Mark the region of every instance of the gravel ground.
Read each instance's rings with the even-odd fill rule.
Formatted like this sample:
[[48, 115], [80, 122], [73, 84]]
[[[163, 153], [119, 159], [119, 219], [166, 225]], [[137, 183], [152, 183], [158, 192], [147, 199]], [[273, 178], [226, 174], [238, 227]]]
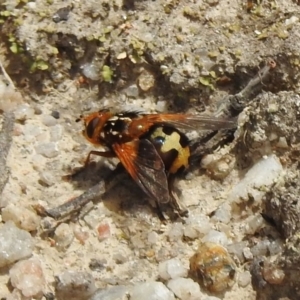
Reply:
[[[1, 130], [0, 135], [0, 192], [1, 221], [0, 230], [0, 299], [89, 299], [93, 300], [140, 299], [207, 299], [299, 299], [299, 215], [299, 116], [300, 98], [298, 94], [300, 13], [297, 1], [200, 1], [136, 1], [132, 0], [98, 1], [8, 1], [0, 3], [0, 60], [2, 64], [0, 87]], [[83, 125], [74, 121], [81, 115], [107, 107], [133, 107], [148, 112], [180, 112], [218, 114], [227, 95], [237, 95], [267, 65], [271, 58], [275, 63], [267, 79], [260, 82], [259, 87], [243, 98], [247, 105], [239, 115], [238, 125], [233, 141], [212, 151], [189, 174], [178, 180], [179, 195], [190, 213], [187, 217], [171, 219], [163, 223], [152, 208], [151, 202], [126, 174], [120, 174], [109, 184], [105, 185], [105, 194], [83, 208], [78, 217], [58, 221], [37, 214], [37, 207], [54, 208], [88, 191], [102, 180], [118, 164], [116, 159], [95, 158], [82, 174], [67, 181], [63, 177], [83, 165], [88, 152], [94, 148], [81, 135]], [[190, 134], [191, 138], [199, 137], [196, 127]]]

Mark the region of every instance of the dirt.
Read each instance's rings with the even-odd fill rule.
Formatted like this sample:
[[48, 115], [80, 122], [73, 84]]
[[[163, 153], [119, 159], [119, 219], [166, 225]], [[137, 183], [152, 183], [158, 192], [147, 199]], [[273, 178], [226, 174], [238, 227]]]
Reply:
[[[47, 208], [53, 208], [81, 194], [102, 180], [103, 175], [116, 166], [117, 160], [96, 158], [83, 175], [72, 181], [65, 181], [61, 178], [82, 165], [88, 153], [93, 147], [81, 136], [82, 124], [74, 122], [80, 115], [106, 107], [136, 107], [147, 112], [162, 112], [214, 113], [226, 95], [239, 93], [271, 57], [277, 64], [261, 88], [252, 95], [240, 117], [238, 129], [233, 142], [214, 152], [217, 159], [226, 157], [232, 161], [226, 176], [214, 176], [212, 170], [204, 170], [196, 166], [196, 170], [178, 182], [181, 197], [192, 217], [209, 216], [211, 228], [226, 233], [228, 244], [246, 242], [250, 248], [264, 240], [282, 240], [282, 250], [273, 255], [269, 253], [258, 255], [259, 264], [253, 259], [235, 259], [239, 274], [251, 270], [253, 281], [243, 287], [238, 281], [225, 293], [215, 295], [223, 299], [298, 299], [298, 280], [296, 274], [299, 267], [299, 254], [295, 248], [299, 243], [298, 166], [299, 138], [299, 28], [299, 5], [294, 1], [191, 1], [119, 1], [43, 1], [30, 2], [9, 0], [1, 4], [0, 24], [1, 36], [0, 60], [24, 100], [34, 110], [34, 114], [25, 120], [16, 120], [12, 144], [7, 160], [10, 176], [1, 196], [2, 208], [11, 202], [26, 207], [41, 205]], [[158, 263], [176, 256], [188, 268], [190, 259], [198, 247], [200, 237], [190, 239], [181, 234], [179, 239], [171, 239], [169, 231], [179, 224], [184, 229], [187, 223], [180, 219], [163, 224], [151, 207], [149, 200], [127, 176], [118, 179], [106, 194], [103, 202], [99, 200], [84, 214], [67, 222], [71, 229], [89, 235], [84, 241], [77, 237], [65, 248], [59, 249], [50, 236], [41, 235], [41, 228], [32, 233], [36, 240], [35, 256], [41, 260], [47, 284], [44, 292], [55, 292], [55, 277], [66, 270], [87, 271], [92, 274], [99, 288], [117, 285], [129, 285], [144, 281], [159, 280]], [[282, 179], [265, 191], [262, 202], [251, 203], [251, 197], [238, 207], [239, 218], [233, 215], [229, 223], [213, 221], [213, 212], [225, 202], [232, 189], [258, 160], [272, 154], [278, 157], [285, 171]], [[274, 262], [274, 269], [283, 270], [286, 278], [267, 282], [263, 267]], [[260, 216], [261, 212], [264, 217], [263, 226], [250, 234], [243, 227], [251, 215]], [[0, 296], [5, 299], [10, 293], [8, 271], [0, 274]], [[56, 142], [57, 152], [51, 157], [37, 154], [37, 146]], [[99, 230], [108, 225], [110, 232], [107, 238], [99, 239]], [[51, 127], [44, 118], [51, 115], [59, 116]], [[152, 231], [157, 234], [157, 241], [151, 244], [147, 238]], [[5, 106], [3, 98], [1, 106], [3, 110], [10, 110]], [[93, 268], [92, 262], [97, 262], [98, 268]], [[201, 289], [202, 295], [207, 295], [206, 289]]]

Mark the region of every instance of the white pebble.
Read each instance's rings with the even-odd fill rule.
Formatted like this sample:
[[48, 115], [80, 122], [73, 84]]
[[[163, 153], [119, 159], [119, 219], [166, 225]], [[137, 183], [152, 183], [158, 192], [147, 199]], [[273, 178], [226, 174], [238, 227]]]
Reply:
[[10, 221], [9, 220], [14, 222], [16, 226], [27, 231], [35, 231], [39, 227], [40, 221], [40, 217], [33, 211], [19, 205], [13, 204], [11, 203], [2, 210], [2, 218], [4, 222]]
[[59, 125], [61, 124], [56, 124], [55, 126], [51, 127], [50, 132], [50, 140], [53, 142], [57, 142], [61, 140], [63, 133], [63, 126]]
[[253, 259], [253, 255], [249, 247], [245, 247], [243, 250], [243, 254], [246, 260], [251, 260]]
[[285, 25], [287, 26], [291, 26], [289, 25], [294, 24], [298, 22], [299, 20], [300, 19], [296, 16], [291, 16], [290, 18], [285, 20]]
[[238, 284], [240, 287], [244, 287], [248, 286], [251, 282], [251, 275], [249, 271], [245, 271], [241, 273], [238, 276], [238, 281], [237, 279]]
[[248, 243], [245, 241], [241, 241], [243, 242], [240, 242], [228, 245], [227, 247], [228, 251], [230, 254], [234, 254], [239, 260], [242, 264], [245, 260], [244, 253], [244, 248], [247, 247]]
[[155, 108], [156, 111], [159, 112], [165, 112], [167, 109], [167, 103], [164, 99], [163, 101], [157, 101]]
[[32, 156], [31, 160], [34, 170], [38, 171], [42, 168], [40, 167], [43, 166], [45, 162], [45, 159], [42, 155], [38, 154], [37, 154]]
[[39, 154], [43, 155], [43, 156], [48, 158], [52, 158], [56, 157], [59, 153], [59, 152], [58, 148], [57, 143], [51, 142], [47, 143], [38, 144], [35, 148], [38, 155]]
[[32, 1], [28, 2], [27, 5], [28, 9], [33, 10], [31, 11], [36, 11], [36, 3]]
[[36, 137], [42, 134], [42, 131], [40, 127], [35, 124], [30, 123], [26, 123], [24, 126], [23, 131], [23, 133], [25, 136], [29, 136]]
[[136, 284], [133, 288], [130, 296], [130, 300], [139, 300], [143, 299], [152, 300], [175, 300], [174, 294], [162, 283], [160, 282], [144, 282], [146, 283]]
[[72, 242], [74, 238], [74, 233], [72, 229], [69, 224], [65, 223], [61, 223], [56, 229], [54, 235], [54, 239], [56, 243], [56, 248], [61, 251], [63, 251], [67, 249]]
[[224, 223], [224, 224], [228, 224], [230, 222], [231, 218], [231, 206], [227, 203], [222, 203], [224, 204], [220, 205], [214, 213], [212, 220]]
[[19, 290], [20, 290], [25, 297], [41, 297], [44, 289], [45, 281], [43, 270], [40, 261], [35, 258], [30, 259], [17, 262], [9, 271], [11, 285]]
[[137, 98], [139, 95], [139, 90], [136, 84], [134, 84], [130, 86], [125, 89], [124, 90], [123, 92], [128, 96], [126, 97]]
[[9, 221], [3, 225], [0, 229], [0, 267], [8, 265], [18, 260], [26, 258], [32, 255], [33, 248], [34, 246], [34, 242], [31, 236], [28, 232], [18, 228], [15, 225], [12, 221]]
[[31, 119], [34, 115], [34, 109], [32, 108], [27, 104], [21, 104], [16, 108], [14, 112], [16, 120], [20, 121], [24, 121], [28, 119]]
[[87, 63], [81, 66], [82, 70], [82, 73], [88, 78], [95, 81], [100, 79], [101, 77], [101, 72], [100, 65], [99, 65], [92, 63]]
[[209, 217], [205, 216], [207, 215], [191, 215], [186, 219], [186, 223], [184, 226], [184, 235], [192, 239], [199, 238], [201, 238], [211, 230], [211, 225], [209, 221]]
[[168, 236], [171, 242], [172, 241], [177, 241], [182, 239], [183, 235], [183, 227], [182, 223], [174, 223], [171, 228], [169, 232], [168, 231]]
[[131, 287], [123, 286], [114, 286], [102, 290], [102, 289], [97, 290], [95, 293], [89, 300], [124, 300], [129, 298], [127, 297], [130, 291]]
[[264, 158], [259, 161], [249, 170], [241, 181], [233, 188], [228, 200], [239, 203], [244, 199], [248, 199], [250, 194], [255, 201], [260, 201], [265, 194], [266, 187], [270, 187], [271, 185], [275, 183], [279, 176], [283, 173], [283, 169], [281, 164], [278, 158], [274, 155], [271, 155]]
[[205, 235], [202, 241], [205, 242], [209, 242], [222, 245], [225, 246], [227, 245], [228, 241], [227, 237], [225, 233], [214, 230], [210, 230], [206, 236]]
[[96, 290], [94, 279], [90, 273], [84, 272], [66, 271], [55, 278], [57, 282], [56, 287], [57, 298], [62, 299], [82, 300], [89, 299], [93, 295]]
[[283, 243], [281, 239], [277, 239], [275, 240], [270, 242], [269, 246], [268, 244], [268, 249], [270, 253], [271, 257], [273, 255], [275, 255], [281, 252], [283, 247]]
[[57, 121], [53, 116], [49, 115], [42, 115], [41, 118], [42, 123], [46, 126], [49, 127], [53, 126], [57, 124]]
[[56, 180], [52, 173], [47, 171], [43, 171], [39, 173], [40, 178], [39, 180], [44, 184], [48, 186], [52, 186], [55, 182]]
[[159, 276], [163, 279], [165, 280], [172, 279], [180, 277], [186, 277], [187, 275], [188, 269], [183, 266], [180, 260], [179, 260], [175, 258], [169, 260], [161, 262], [160, 262], [158, 267], [159, 271]]
[[256, 233], [260, 228], [262, 228], [265, 222], [261, 214], [257, 214], [255, 215], [250, 217], [245, 221], [246, 225], [246, 233], [250, 235], [250, 234], [252, 235]]
[[167, 285], [170, 290], [175, 294], [177, 298], [181, 299], [188, 300], [202, 299], [199, 284], [193, 281], [192, 279], [188, 278], [177, 278], [175, 279], [171, 279], [168, 283]]
[[148, 233], [148, 242], [151, 244], [156, 244], [158, 240], [158, 234], [156, 232], [152, 231], [153, 232]]

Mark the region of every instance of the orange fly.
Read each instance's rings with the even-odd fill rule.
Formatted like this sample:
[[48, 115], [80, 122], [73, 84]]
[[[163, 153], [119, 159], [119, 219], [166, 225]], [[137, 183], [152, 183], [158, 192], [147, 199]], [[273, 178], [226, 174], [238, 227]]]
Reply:
[[170, 202], [179, 213], [183, 213], [175, 194], [172, 189], [175, 176], [188, 168], [191, 154], [190, 143], [188, 137], [180, 130], [192, 130], [197, 128], [204, 130], [213, 130], [230, 129], [236, 127], [236, 120], [229, 120], [217, 118], [209, 116], [201, 116], [186, 114], [145, 114], [134, 111], [128, 111], [115, 114], [112, 110], [104, 109], [85, 116], [81, 116], [77, 121], [83, 120], [84, 124], [83, 134], [88, 141], [95, 145], [99, 145], [104, 146], [106, 150], [102, 151], [91, 151], [87, 157], [86, 164], [88, 163], [91, 155], [96, 155], [109, 158], [113, 157], [117, 157], [123, 166], [139, 186], [146, 194], [154, 199], [158, 207], [163, 204]]

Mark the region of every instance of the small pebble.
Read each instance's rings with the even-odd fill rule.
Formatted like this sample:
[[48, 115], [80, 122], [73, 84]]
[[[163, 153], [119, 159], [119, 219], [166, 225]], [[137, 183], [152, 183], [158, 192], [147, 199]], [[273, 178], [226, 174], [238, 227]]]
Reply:
[[42, 123], [46, 126], [49, 127], [53, 126], [57, 124], [57, 121], [53, 116], [45, 114], [46, 115], [42, 115], [41, 118]]
[[29, 9], [33, 11], [36, 11], [36, 2], [31, 1], [27, 3], [28, 10]]
[[125, 93], [127, 97], [134, 98], [138, 98], [139, 94], [139, 90], [136, 84], [134, 84], [130, 86], [125, 89], [124, 88], [124, 93]]
[[75, 224], [71, 227], [73, 227], [73, 230], [75, 238], [82, 244], [85, 244], [85, 241], [88, 239], [89, 235], [88, 231], [84, 229], [84, 228], [77, 224]]
[[34, 246], [34, 240], [28, 232], [18, 228], [16, 226], [12, 221], [9, 221], [3, 225], [0, 229], [0, 267], [8, 265], [14, 262], [28, 257], [32, 255], [32, 253]]
[[165, 112], [167, 109], [167, 103], [164, 99], [163, 101], [161, 100], [162, 101], [157, 101], [155, 108], [156, 111], [159, 112]]
[[270, 242], [269, 246], [268, 244], [268, 249], [271, 256], [275, 255], [281, 252], [283, 247], [283, 243], [281, 239], [277, 239], [275, 240]]
[[52, 117], [56, 119], [59, 119], [60, 117], [60, 113], [57, 111], [52, 111], [51, 114]]
[[43, 143], [39, 144], [34, 148], [36, 149], [36, 153], [39, 154], [43, 155], [43, 156], [48, 158], [52, 158], [56, 157], [59, 153], [58, 147], [56, 143], [52, 142], [48, 142], [50, 143]]
[[167, 280], [176, 278], [181, 277], [186, 277], [188, 272], [188, 269], [183, 266], [180, 260], [179, 260], [175, 258], [169, 260], [161, 262], [160, 262], [158, 267], [159, 271], [159, 275], [163, 280]]
[[278, 285], [282, 283], [285, 277], [285, 273], [280, 267], [273, 263], [267, 262], [265, 262], [263, 267], [262, 270], [263, 278], [269, 283], [274, 285]]
[[45, 279], [42, 267], [40, 261], [35, 258], [31, 258], [33, 259], [24, 260], [17, 262], [9, 271], [11, 285], [19, 290], [20, 290], [25, 297], [41, 297], [42, 295], [45, 283]]
[[4, 222], [8, 222], [9, 220], [14, 222], [16, 226], [27, 231], [33, 231], [37, 230], [40, 224], [40, 217], [33, 211], [19, 205], [13, 204], [12, 203], [7, 205], [3, 210], [2, 208], [2, 219]]
[[129, 298], [127, 297], [131, 289], [131, 287], [123, 286], [113, 286], [115, 287], [110, 287], [106, 289], [98, 289], [95, 293], [89, 300], [126, 300]]
[[154, 75], [150, 72], [146, 70], [145, 70], [139, 75], [138, 80], [138, 85], [141, 90], [145, 92], [149, 91], [155, 84], [155, 79]]
[[39, 173], [39, 181], [43, 184], [49, 187], [50, 186], [52, 186], [56, 181], [56, 179], [51, 172], [45, 171], [43, 171]]
[[35, 124], [27, 123], [26, 123], [23, 128], [23, 133], [25, 136], [29, 136], [36, 137], [42, 134], [42, 131], [40, 127]]
[[177, 298], [181, 299], [188, 300], [202, 299], [202, 294], [201, 296], [199, 284], [193, 281], [192, 279], [188, 278], [176, 278], [170, 280], [167, 285], [170, 290], [175, 294]]
[[249, 247], [245, 247], [243, 250], [243, 254], [246, 260], [251, 260], [253, 259], [253, 255]]
[[192, 239], [199, 238], [201, 238], [211, 230], [211, 225], [209, 219], [206, 215], [192, 215], [187, 218], [184, 227], [184, 235]]
[[74, 238], [74, 234], [72, 228], [66, 223], [61, 223], [56, 229], [54, 235], [54, 239], [56, 243], [56, 247], [59, 251], [63, 251], [67, 249], [70, 245], [72, 242]]
[[67, 21], [69, 16], [70, 11], [72, 8], [72, 6], [65, 6], [67, 7], [63, 7], [57, 10], [55, 14], [53, 15], [52, 20], [56, 23], [63, 21]]
[[96, 81], [100, 79], [101, 77], [101, 65], [100, 65], [93, 63], [85, 63], [85, 64], [81, 66], [82, 72], [84, 76], [92, 80]]
[[156, 244], [158, 241], [158, 234], [156, 232], [152, 231], [148, 233], [148, 242], [151, 244]]
[[231, 218], [231, 206], [227, 203], [222, 203], [224, 204], [220, 205], [214, 213], [212, 217], [212, 220], [224, 223], [224, 224], [228, 224], [230, 222]]
[[268, 248], [270, 244], [270, 241], [266, 239], [266, 240], [259, 241], [256, 245], [251, 248], [251, 251], [254, 257], [260, 257], [265, 256], [268, 252]]
[[101, 224], [97, 227], [98, 239], [101, 241], [110, 237], [111, 235], [110, 225], [108, 223], [104, 223], [102, 224]]
[[131, 295], [130, 296], [130, 300], [139, 300], [143, 299], [152, 300], [175, 300], [174, 294], [162, 283], [160, 282], [146, 282], [144, 283], [136, 284], [132, 289]]
[[93, 295], [96, 290], [94, 279], [90, 273], [85, 272], [65, 271], [65, 272], [56, 277], [56, 295], [59, 300], [65, 300], [69, 299], [76, 300], [84, 300], [88, 299]]
[[232, 244], [226, 246], [228, 247], [226, 247], [229, 253], [235, 256], [239, 259], [240, 263], [243, 263], [245, 261], [244, 254], [243, 255], [244, 248], [248, 246], [248, 243], [245, 241], [240, 242]]
[[246, 224], [246, 233], [250, 235], [254, 235], [257, 232], [264, 226], [265, 222], [265, 221], [261, 214], [259, 214], [261, 213], [257, 214], [248, 218], [245, 222]]
[[206, 234], [202, 240], [204, 242], [209, 242], [222, 245], [225, 246], [227, 245], [228, 241], [226, 234], [224, 232], [220, 232], [212, 229]]
[[89, 268], [93, 271], [101, 272], [106, 268], [107, 262], [105, 259], [101, 260], [102, 259], [98, 259], [92, 258], [89, 263]]
[[15, 116], [15, 119], [19, 121], [24, 121], [28, 119], [31, 119], [34, 115], [34, 109], [29, 106], [30, 105], [25, 104], [21, 104], [16, 108], [14, 112]]
[[239, 286], [244, 288], [244, 287], [248, 286], [251, 282], [251, 273], [249, 271], [245, 271], [241, 273], [238, 276], [238, 281], [237, 281]]
[[57, 124], [53, 126], [52, 126], [50, 130], [50, 140], [53, 142], [58, 142], [62, 139], [63, 133], [63, 126], [59, 125], [61, 124]]
[[183, 235], [183, 227], [182, 223], [173, 223], [173, 224], [169, 232], [168, 231], [168, 236], [170, 241], [177, 241], [182, 239]]
[[274, 154], [260, 160], [247, 172], [243, 178], [232, 190], [229, 196], [229, 200], [233, 202], [239, 203], [249, 198], [250, 194], [255, 202], [261, 201], [265, 193], [266, 187], [271, 187], [277, 179], [283, 172], [283, 168], [278, 158]]

